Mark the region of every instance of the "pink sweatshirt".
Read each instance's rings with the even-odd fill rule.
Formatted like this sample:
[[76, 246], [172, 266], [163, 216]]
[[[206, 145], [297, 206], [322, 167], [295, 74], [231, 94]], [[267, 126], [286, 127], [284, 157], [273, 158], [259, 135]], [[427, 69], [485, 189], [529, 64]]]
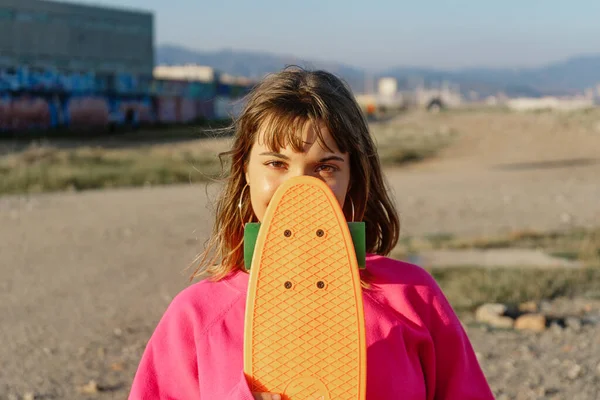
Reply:
[[[414, 400], [437, 399], [451, 400], [494, 399], [492, 394], [461, 324], [444, 295], [432, 277], [420, 267], [381, 256], [368, 254], [367, 267], [373, 287], [363, 291], [367, 346], [367, 400], [390, 400], [395, 399]], [[219, 282], [201, 281], [185, 289], [172, 301], [148, 343], [135, 376], [129, 399], [186, 399], [253, 400], [243, 372], [243, 338], [245, 305], [249, 275], [238, 270]]]

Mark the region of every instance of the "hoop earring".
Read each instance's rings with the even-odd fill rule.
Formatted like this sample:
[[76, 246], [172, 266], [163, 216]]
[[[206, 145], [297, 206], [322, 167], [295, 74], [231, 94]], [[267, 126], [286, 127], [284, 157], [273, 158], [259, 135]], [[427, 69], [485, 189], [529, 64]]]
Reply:
[[352, 215], [352, 221], [350, 222], [354, 222], [355, 216], [355, 209], [352, 197], [349, 197], [351, 203]]
[[242, 190], [239, 201], [238, 206], [240, 217], [242, 224], [243, 227], [245, 223], [245, 221], [244, 223], [242, 212], [243, 200], [243, 196], [246, 189], [249, 185], [248, 183], [247, 183]]

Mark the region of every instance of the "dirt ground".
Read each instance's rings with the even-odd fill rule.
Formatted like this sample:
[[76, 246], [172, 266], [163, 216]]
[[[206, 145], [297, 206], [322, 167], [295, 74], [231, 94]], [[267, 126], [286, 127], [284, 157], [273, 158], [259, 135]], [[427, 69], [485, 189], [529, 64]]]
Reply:
[[[187, 265], [202, 247], [212, 221], [211, 204], [217, 189], [214, 185], [178, 186], [45, 195], [0, 197], [0, 357], [0, 399], [34, 399], [125, 398], [147, 339], [173, 296], [189, 283]], [[600, 226], [600, 118], [568, 123], [552, 114], [464, 113], [429, 117], [421, 115], [404, 118], [431, 118], [460, 132], [457, 141], [432, 160], [409, 167], [386, 170], [386, 175], [402, 216], [404, 236], [437, 233], [478, 236], [529, 229], [550, 230]], [[550, 330], [542, 334], [523, 334], [472, 327], [468, 331], [496, 396], [505, 399], [599, 399], [600, 394], [600, 324], [558, 332]], [[570, 300], [560, 307], [574, 307]], [[592, 311], [600, 308], [593, 302]]]

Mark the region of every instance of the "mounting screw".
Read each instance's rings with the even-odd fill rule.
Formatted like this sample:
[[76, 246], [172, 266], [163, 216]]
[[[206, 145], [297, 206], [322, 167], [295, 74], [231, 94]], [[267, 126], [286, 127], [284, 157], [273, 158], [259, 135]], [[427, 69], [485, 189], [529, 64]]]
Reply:
[[319, 281], [318, 283], [317, 281], [317, 286], [319, 289], [323, 289], [325, 287], [325, 283], [323, 281]]
[[316, 231], [316, 235], [319, 237], [323, 237], [325, 233], [322, 229], [319, 229]]
[[288, 281], [286, 281], [284, 285], [285, 288], [287, 289], [291, 289], [293, 285], [292, 286], [292, 282]]
[[291, 230], [285, 230], [284, 232], [284, 236], [286, 237], [290, 237], [292, 234]]

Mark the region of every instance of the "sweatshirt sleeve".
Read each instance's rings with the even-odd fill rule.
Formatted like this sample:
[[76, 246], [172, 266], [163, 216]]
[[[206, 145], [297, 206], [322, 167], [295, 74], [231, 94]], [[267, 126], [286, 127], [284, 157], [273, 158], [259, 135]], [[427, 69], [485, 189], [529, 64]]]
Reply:
[[[179, 296], [174, 299], [159, 322], [146, 347], [134, 378], [129, 396], [129, 400], [155, 399], [160, 400], [200, 399], [204, 396], [212, 399], [211, 393], [202, 393], [202, 383], [198, 375], [198, 364], [197, 355], [203, 353], [196, 348], [196, 336], [201, 330], [201, 325], [198, 319], [199, 311], [194, 309], [193, 305], [186, 301], [184, 296]], [[230, 390], [223, 400], [253, 400], [246, 378], [242, 372], [237, 385]]]
[[129, 396], [129, 400], [154, 399], [199, 399], [199, 388], [194, 327], [194, 320], [189, 308], [180, 298], [176, 296], [164, 314], [147, 344], [136, 373]]
[[247, 381], [243, 371], [238, 384], [230, 392], [225, 399], [230, 400], [255, 400], [251, 392]]
[[493, 395], [477, 359], [474, 350], [462, 325], [441, 289], [435, 284], [433, 288], [433, 312], [430, 330], [435, 348], [435, 395], [432, 397], [436, 400], [471, 400], [494, 399]]

